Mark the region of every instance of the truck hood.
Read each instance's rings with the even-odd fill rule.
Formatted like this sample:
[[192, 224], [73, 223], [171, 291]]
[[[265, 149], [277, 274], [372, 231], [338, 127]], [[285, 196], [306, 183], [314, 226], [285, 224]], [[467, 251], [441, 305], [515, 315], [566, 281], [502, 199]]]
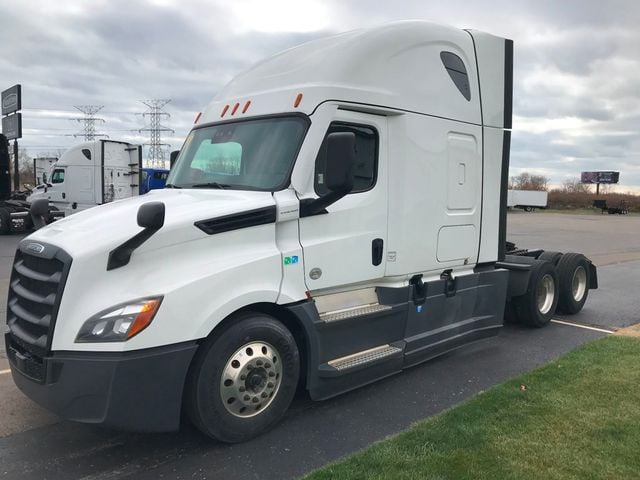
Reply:
[[102, 252], [107, 253], [142, 230], [137, 224], [137, 211], [142, 204], [150, 202], [163, 202], [165, 206], [165, 219], [164, 226], [139, 248], [140, 252], [161, 248], [177, 243], [184, 243], [205, 237], [206, 233], [194, 226], [195, 222], [264, 207], [273, 206], [275, 202], [270, 192], [227, 190], [166, 189], [152, 191], [142, 196], [114, 202], [92, 208], [55, 222], [33, 233], [28, 239], [37, 242], [49, 243], [62, 248], [73, 257]]

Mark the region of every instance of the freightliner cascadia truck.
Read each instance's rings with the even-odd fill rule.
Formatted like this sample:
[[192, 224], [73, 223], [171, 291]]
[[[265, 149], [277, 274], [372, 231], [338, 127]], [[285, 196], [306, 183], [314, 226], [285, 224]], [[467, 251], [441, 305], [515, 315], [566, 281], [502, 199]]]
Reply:
[[597, 282], [595, 266], [581, 254], [519, 250], [505, 240], [512, 95], [512, 41], [473, 30], [466, 31], [413, 20], [357, 31], [307, 43], [265, 60], [232, 80], [205, 109], [184, 143], [164, 190], [92, 208], [44, 227], [21, 241], [15, 258], [8, 301], [7, 350], [15, 383], [28, 396], [66, 419], [137, 431], [177, 430], [183, 410], [203, 433], [226, 442], [244, 441], [274, 426], [286, 411], [298, 387], [305, 388], [313, 399], [322, 401], [501, 331], [506, 310], [511, 317], [536, 327], [545, 326], [557, 309], [569, 314], [579, 311]]

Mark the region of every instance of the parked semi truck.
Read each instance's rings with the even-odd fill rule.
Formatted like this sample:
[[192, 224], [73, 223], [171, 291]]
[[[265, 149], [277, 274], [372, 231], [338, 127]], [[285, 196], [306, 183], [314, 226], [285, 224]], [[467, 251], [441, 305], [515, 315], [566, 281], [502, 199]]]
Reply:
[[527, 212], [535, 211], [536, 208], [541, 208], [543, 209], [547, 207], [548, 197], [548, 193], [545, 191], [521, 190], [508, 190], [507, 205], [508, 208], [517, 208], [522, 209]]
[[33, 225], [30, 208], [37, 199], [45, 199], [49, 201], [45, 222], [50, 223], [61, 218], [94, 206], [139, 195], [141, 183], [142, 159], [142, 146], [111, 140], [97, 140], [79, 144], [69, 149], [54, 164], [47, 159], [40, 162], [36, 159], [34, 163], [38, 182], [30, 194], [24, 198], [13, 199], [0, 203], [0, 234], [29, 231]]
[[141, 195], [147, 193], [152, 190], [164, 188], [169, 174], [169, 170], [156, 168], [143, 168], [139, 192]]
[[203, 433], [226, 442], [244, 441], [274, 426], [285, 413], [299, 384], [316, 400], [327, 399], [501, 331], [506, 306], [513, 317], [538, 328], [547, 324], [557, 308], [568, 314], [578, 312], [597, 283], [597, 269], [582, 254], [519, 250], [505, 241], [512, 95], [512, 41], [484, 33], [412, 21], [352, 32], [308, 43], [266, 60], [232, 80], [210, 103], [186, 139], [164, 190], [83, 211], [39, 230], [19, 243], [8, 302], [7, 350], [15, 383], [32, 399], [67, 419], [132, 430], [163, 431], [178, 429], [183, 409]]

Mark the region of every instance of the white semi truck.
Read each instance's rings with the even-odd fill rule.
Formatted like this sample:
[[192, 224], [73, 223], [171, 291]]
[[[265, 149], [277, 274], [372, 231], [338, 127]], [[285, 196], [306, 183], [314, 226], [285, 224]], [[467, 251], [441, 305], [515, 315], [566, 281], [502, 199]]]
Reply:
[[319, 401], [366, 384], [500, 331], [506, 306], [513, 316], [535, 327], [545, 326], [558, 307], [568, 314], [578, 312], [597, 283], [595, 267], [581, 254], [506, 249], [506, 222], [512, 90], [512, 41], [483, 33], [412, 21], [352, 32], [308, 43], [263, 61], [231, 81], [210, 103], [185, 141], [165, 189], [140, 197], [100, 206], [42, 228], [19, 243], [8, 302], [7, 350], [15, 383], [31, 398], [67, 419], [131, 430], [162, 431], [178, 429], [183, 409], [203, 433], [226, 442], [244, 441], [272, 427], [285, 413], [299, 384]]
[[67, 216], [82, 210], [113, 201], [138, 196], [142, 167], [142, 147], [125, 142], [101, 139], [82, 143], [75, 146], [66, 151], [50, 170], [48, 181], [41, 183], [27, 199], [30, 204], [39, 199], [47, 199], [50, 205], [63, 212]]
[[42, 207], [41, 222], [47, 223], [94, 206], [139, 195], [142, 175], [142, 146], [125, 142], [110, 140], [94, 140], [73, 146], [58, 159], [34, 159], [37, 183], [31, 194], [21, 201], [17, 199], [4, 201], [0, 205], [0, 234], [29, 231], [33, 226], [33, 214], [30, 207], [38, 200], [48, 201], [48, 205]]

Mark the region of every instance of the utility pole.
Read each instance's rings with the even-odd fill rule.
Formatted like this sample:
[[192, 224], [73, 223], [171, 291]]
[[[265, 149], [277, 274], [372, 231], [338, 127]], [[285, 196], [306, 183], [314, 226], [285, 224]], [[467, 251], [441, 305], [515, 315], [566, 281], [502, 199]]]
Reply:
[[148, 125], [139, 130], [139, 133], [148, 132], [150, 139], [149, 143], [144, 144], [149, 146], [147, 159], [148, 165], [153, 168], [166, 168], [165, 153], [165, 147], [170, 147], [170, 144], [162, 143], [160, 138], [163, 132], [174, 133], [174, 130], [162, 125], [162, 120], [170, 118], [170, 114], [162, 110], [171, 100], [169, 99], [153, 99], [151, 100], [143, 100], [140, 102], [148, 107], [148, 111], [141, 115], [148, 120]]
[[85, 141], [91, 141], [95, 139], [95, 137], [105, 137], [105, 134], [96, 133], [95, 125], [97, 121], [103, 123], [106, 121], [101, 118], [96, 118], [96, 114], [104, 107], [101, 105], [76, 105], [78, 106], [73, 106], [85, 115], [83, 118], [73, 119], [80, 123], [83, 123], [83, 131], [72, 136], [76, 137], [80, 136], [84, 137]]

